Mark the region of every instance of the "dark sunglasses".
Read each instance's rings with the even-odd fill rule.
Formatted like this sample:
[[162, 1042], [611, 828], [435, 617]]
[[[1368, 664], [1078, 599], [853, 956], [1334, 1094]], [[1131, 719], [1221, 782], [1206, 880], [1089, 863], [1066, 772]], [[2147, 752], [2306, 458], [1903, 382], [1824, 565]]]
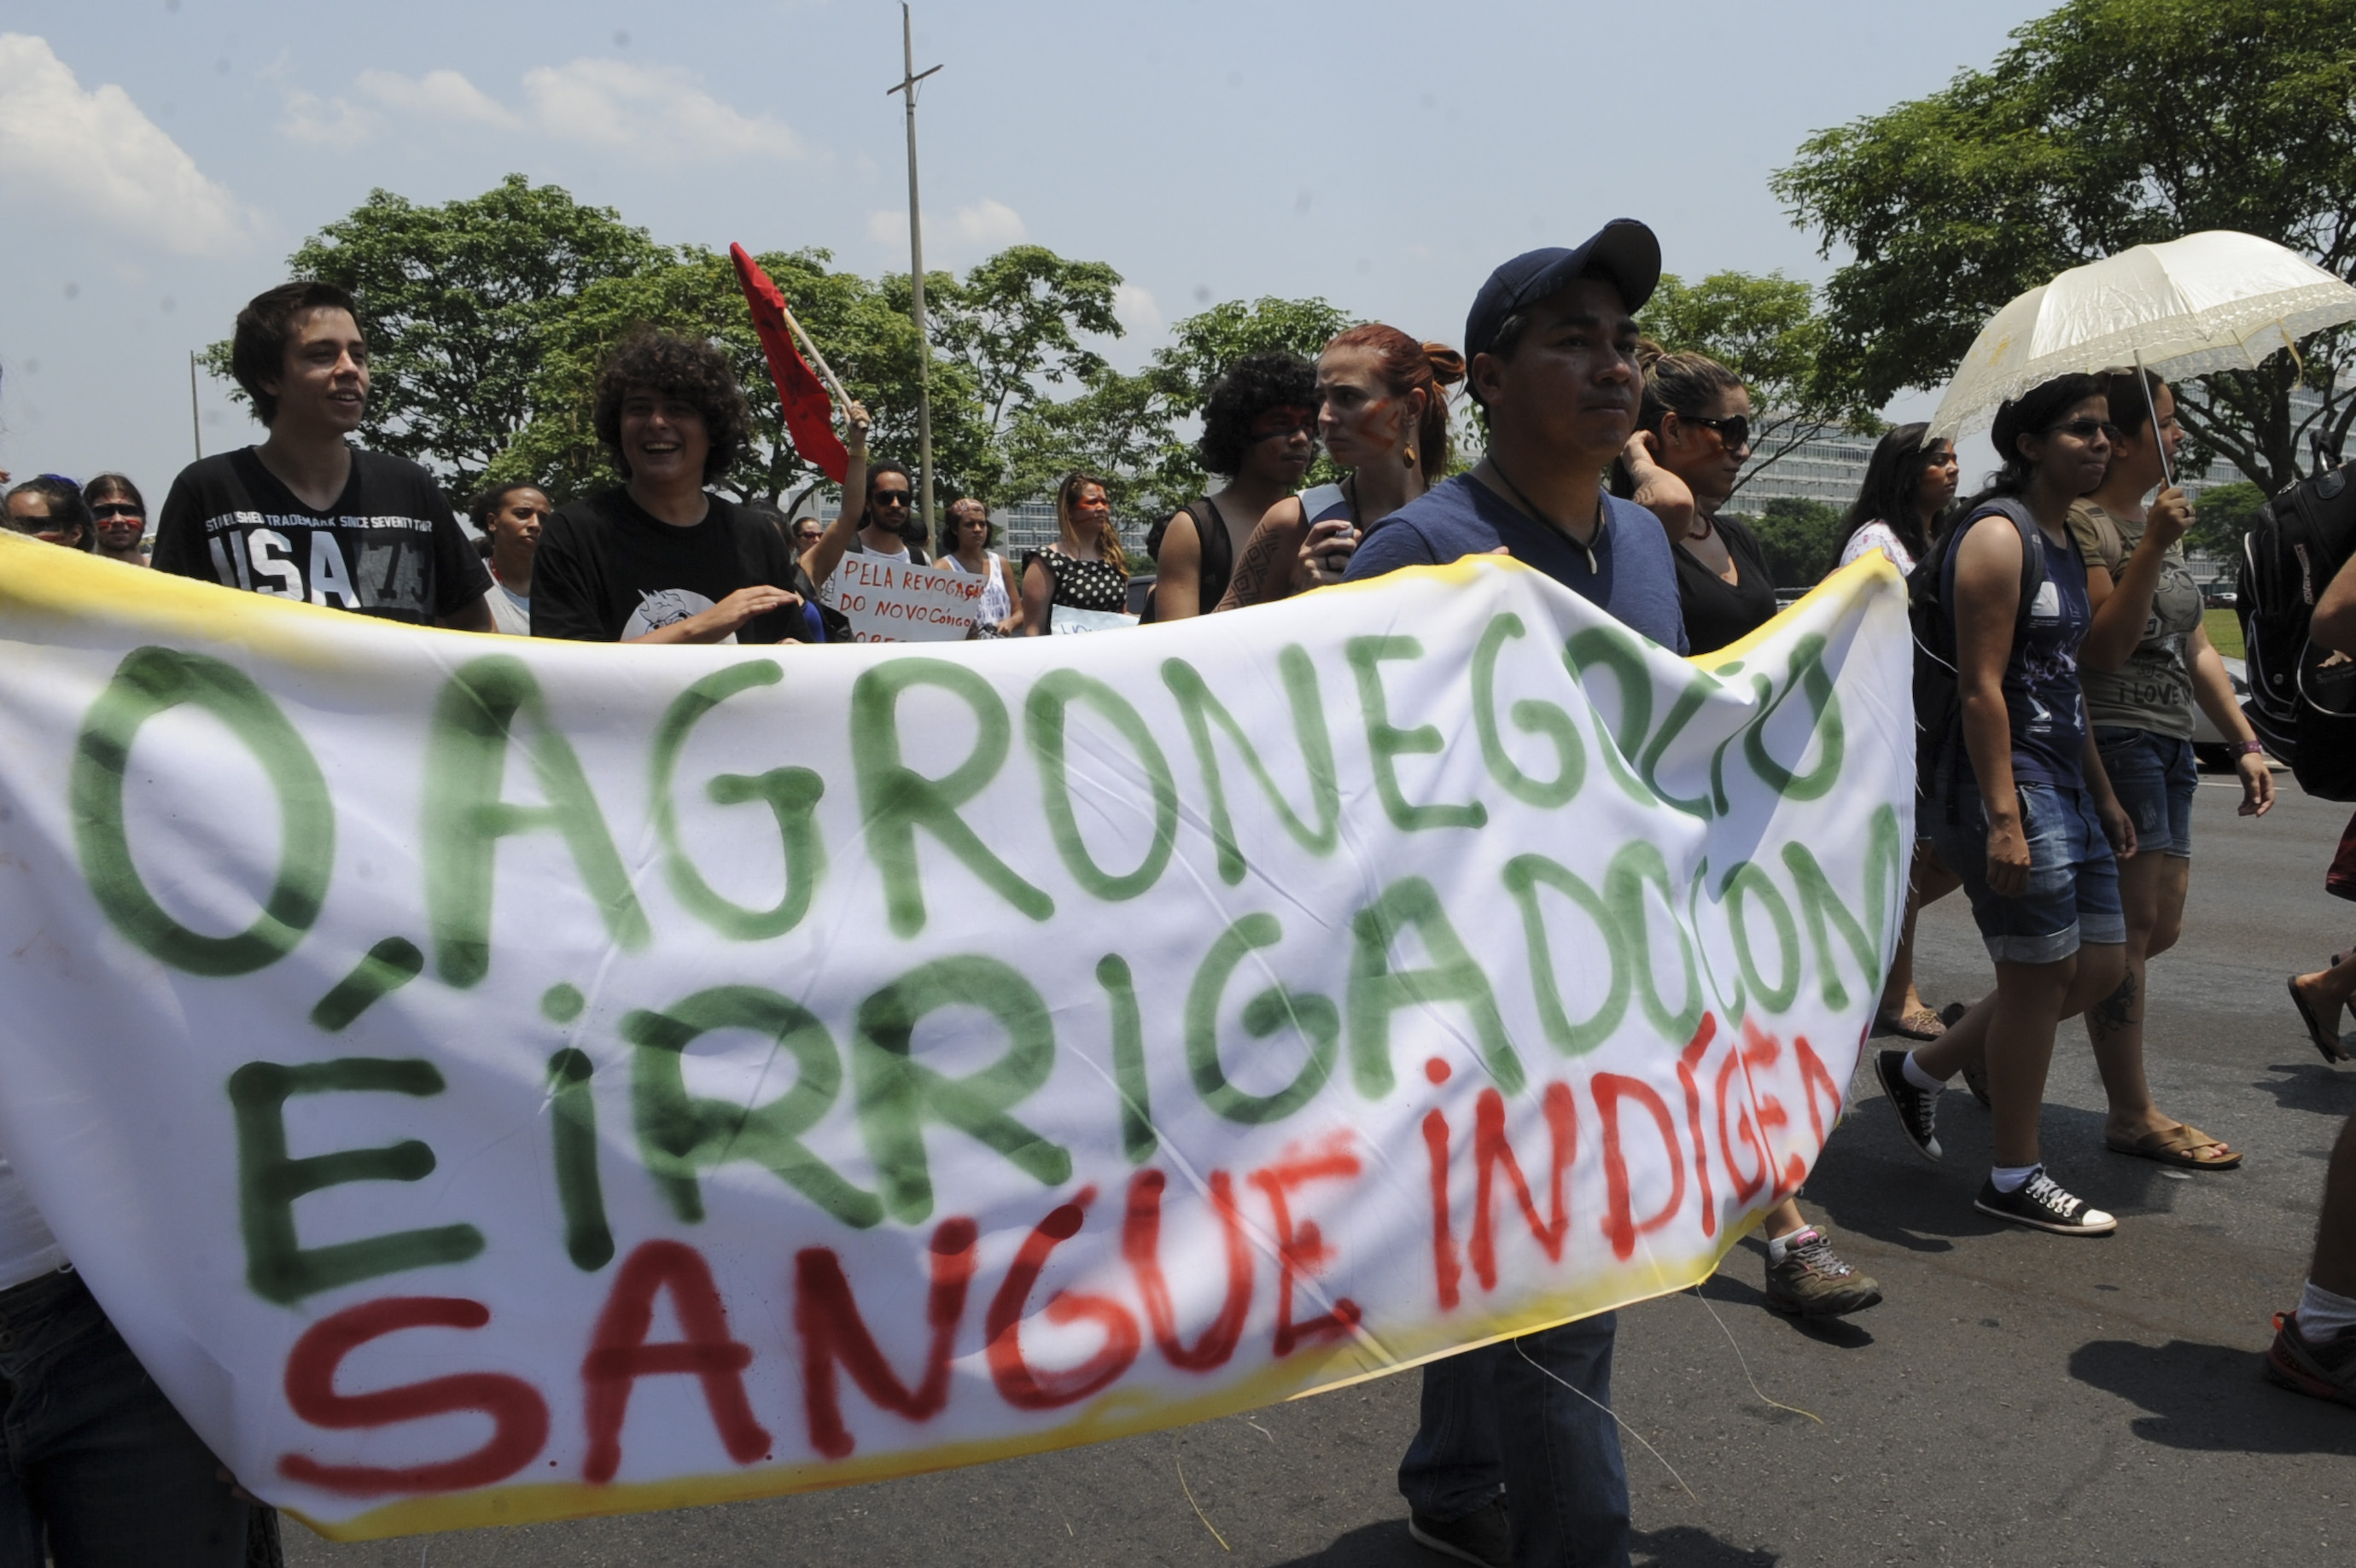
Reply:
[[2090, 417], [2083, 417], [2048, 427], [2045, 434], [2066, 433], [2082, 442], [2091, 442], [2099, 436], [2107, 442], [2116, 443], [2123, 436], [2123, 430], [2114, 423]]
[[1729, 451], [1750, 445], [1749, 416], [1731, 416], [1721, 418], [1707, 418], [1679, 413], [1678, 417], [1686, 423], [1710, 429], [1718, 434]]
[[119, 518], [144, 519], [145, 514], [142, 508], [128, 503], [102, 503], [91, 507], [93, 517], [102, 520]]
[[871, 498], [875, 505], [905, 507], [910, 504], [909, 495], [905, 492], [879, 492]]

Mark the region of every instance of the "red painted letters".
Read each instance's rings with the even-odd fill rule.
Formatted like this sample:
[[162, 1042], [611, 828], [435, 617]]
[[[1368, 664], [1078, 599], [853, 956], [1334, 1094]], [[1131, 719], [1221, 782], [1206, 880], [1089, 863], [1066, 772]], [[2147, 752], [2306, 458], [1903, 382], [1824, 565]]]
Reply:
[[[752, 1360], [751, 1349], [730, 1339], [725, 1312], [707, 1263], [695, 1249], [676, 1241], [651, 1240], [636, 1248], [618, 1272], [582, 1370], [589, 1446], [582, 1473], [592, 1484], [604, 1484], [617, 1474], [621, 1458], [620, 1435], [632, 1390], [641, 1376], [691, 1374], [701, 1381], [705, 1402], [731, 1458], [747, 1465], [766, 1456], [772, 1438], [753, 1415], [741, 1374]], [[687, 1339], [647, 1344], [657, 1292], [668, 1290]]]
[[1304, 1220], [1296, 1227], [1291, 1218], [1290, 1198], [1294, 1189], [1318, 1180], [1356, 1178], [1363, 1167], [1348, 1147], [1351, 1135], [1344, 1131], [1325, 1140], [1323, 1152], [1282, 1160], [1252, 1173], [1250, 1180], [1263, 1191], [1271, 1208], [1280, 1256], [1279, 1311], [1274, 1338], [1274, 1354], [1283, 1358], [1304, 1341], [1345, 1336], [1361, 1320], [1361, 1308], [1347, 1298], [1337, 1299], [1330, 1311], [1299, 1323], [1292, 1317], [1295, 1287], [1301, 1275], [1315, 1276], [1333, 1257], [1313, 1221]]
[[[1616, 1256], [1624, 1262], [1633, 1254], [1638, 1237], [1667, 1225], [1682, 1204], [1686, 1183], [1683, 1154], [1669, 1109], [1657, 1093], [1642, 1080], [1620, 1074], [1598, 1072], [1590, 1082], [1602, 1129], [1609, 1207], [1603, 1228]], [[1670, 1196], [1656, 1213], [1640, 1221], [1633, 1215], [1633, 1195], [1621, 1138], [1620, 1104], [1622, 1098], [1634, 1101], [1649, 1112], [1659, 1127], [1674, 1181]]]
[[976, 1224], [969, 1218], [951, 1218], [937, 1228], [930, 1245], [931, 1278], [926, 1312], [931, 1335], [923, 1378], [913, 1392], [900, 1381], [865, 1326], [838, 1257], [830, 1248], [809, 1248], [797, 1254], [795, 1322], [802, 1340], [806, 1414], [811, 1444], [826, 1458], [846, 1458], [856, 1445], [841, 1417], [835, 1374], [837, 1360], [871, 1401], [910, 1420], [923, 1422], [944, 1409], [949, 1393], [949, 1355], [975, 1268]]
[[1210, 1195], [1224, 1229], [1227, 1267], [1227, 1289], [1220, 1312], [1191, 1349], [1177, 1335], [1174, 1308], [1159, 1254], [1162, 1201], [1167, 1178], [1157, 1168], [1136, 1172], [1130, 1184], [1122, 1241], [1123, 1253], [1134, 1273], [1155, 1343], [1173, 1367], [1198, 1373], [1224, 1366], [1237, 1349], [1251, 1301], [1254, 1280], [1254, 1256], [1234, 1199], [1233, 1180], [1227, 1172], [1214, 1170], [1209, 1177]]
[[1020, 1345], [1020, 1330], [1025, 1306], [1055, 1245], [1077, 1233], [1096, 1192], [1093, 1187], [1084, 1188], [1072, 1202], [1058, 1207], [1027, 1236], [1007, 1277], [990, 1306], [985, 1317], [986, 1356], [994, 1383], [1009, 1403], [1022, 1410], [1054, 1409], [1088, 1398], [1118, 1379], [1136, 1359], [1141, 1339], [1134, 1317], [1116, 1302], [1103, 1296], [1082, 1296], [1057, 1290], [1043, 1310], [1050, 1323], [1061, 1324], [1086, 1319], [1099, 1326], [1105, 1341], [1087, 1360], [1060, 1372], [1040, 1373], [1029, 1366]]
[[1498, 1279], [1493, 1232], [1493, 1189], [1495, 1170], [1502, 1167], [1531, 1232], [1551, 1262], [1559, 1262], [1569, 1221], [1564, 1194], [1564, 1175], [1576, 1157], [1576, 1108], [1570, 1090], [1559, 1082], [1547, 1085], [1541, 1102], [1550, 1136], [1550, 1218], [1542, 1222], [1527, 1182], [1507, 1139], [1504, 1100], [1494, 1088], [1483, 1089], [1477, 1101], [1475, 1136], [1476, 1209], [1469, 1250], [1473, 1268], [1484, 1290], [1494, 1290]]

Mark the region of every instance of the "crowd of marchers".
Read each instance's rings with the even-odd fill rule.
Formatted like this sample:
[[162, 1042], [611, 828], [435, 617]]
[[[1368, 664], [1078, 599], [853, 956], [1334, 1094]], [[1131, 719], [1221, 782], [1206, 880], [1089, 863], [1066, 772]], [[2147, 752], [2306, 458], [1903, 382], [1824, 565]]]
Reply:
[[[1976, 1206], [1999, 1220], [2065, 1238], [2116, 1229], [2042, 1160], [2039, 1135], [2048, 1067], [2061, 1025], [2081, 1016], [2106, 1094], [2105, 1148], [2207, 1179], [2245, 1155], [2158, 1106], [2144, 1072], [2146, 970], [2179, 940], [2191, 866], [2196, 712], [2233, 743], [2245, 816], [2269, 811], [2274, 778], [2209, 637], [2182, 545], [2193, 512], [2168, 462], [2183, 435], [2165, 381], [2126, 370], [2058, 378], [2004, 403], [1992, 430], [2000, 469], [1964, 500], [1954, 445], [1908, 423], [1881, 438], [1847, 517], [1844, 565], [1878, 551], [1907, 577], [1917, 637], [1917, 836], [1901, 935], [1874, 1029], [1910, 1041], [1872, 1064], [1908, 1142], [1937, 1161], [1943, 1093], [1958, 1075], [1993, 1121], [1993, 1157]], [[1545, 573], [1661, 646], [1697, 657], [1742, 639], [1775, 615], [1777, 590], [1759, 539], [1724, 507], [1751, 453], [1752, 404], [1741, 378], [1702, 354], [1661, 352], [1635, 325], [1662, 272], [1653, 231], [1622, 219], [1574, 247], [1536, 250], [1499, 265], [1472, 300], [1459, 351], [1378, 324], [1344, 331], [1314, 359], [1258, 353], [1226, 368], [1202, 406], [1201, 461], [1223, 484], [1154, 525], [1146, 544], [1157, 570], [1141, 618], [1163, 622], [1276, 603], [1330, 583], [1499, 551]], [[603, 642], [818, 644], [848, 635], [820, 592], [849, 552], [926, 563], [909, 470], [869, 456], [865, 410], [841, 410], [851, 465], [830, 522], [730, 501], [712, 489], [748, 437], [746, 402], [725, 357], [706, 343], [642, 331], [614, 349], [596, 382], [592, 423], [622, 483], [560, 507], [531, 484], [499, 485], [470, 500], [474, 540], [425, 469], [355, 445], [370, 389], [359, 305], [330, 284], [296, 281], [262, 293], [237, 317], [231, 367], [268, 438], [183, 470], [155, 520], [129, 478], [33, 478], [7, 493], [10, 528], [126, 564], [424, 626]], [[0, 1164], [0, 1371], [15, 1484], [0, 1489], [0, 1538], [47, 1542], [58, 1563], [238, 1563], [266, 1523], [130, 1358], [5, 1164]], [[1420, 1424], [1398, 1472], [1414, 1539], [1439, 1554], [1482, 1565], [1626, 1563], [1629, 1499], [1610, 1391], [1616, 1317], [1608, 1313], [1466, 1351], [1425, 1367]], [[1057, 539], [1009, 562], [980, 501], [955, 501], [936, 566], [985, 578], [972, 637], [1050, 635], [1059, 613], [1103, 625], [1130, 611], [1131, 569], [1101, 476], [1074, 472], [1054, 490]], [[2334, 1150], [2309, 1280], [2266, 1359], [2268, 1374], [2305, 1392], [2356, 1404], [2356, 1119]], [[1767, 1304], [1807, 1317], [1853, 1313], [1882, 1298], [1793, 1199], [1765, 1216]], [[1960, 887], [1987, 951], [1992, 981], [1979, 1000], [1933, 1008], [1912, 982], [1915, 913]], [[2337, 1025], [2356, 990], [2356, 954], [2290, 985], [2302, 1025], [2328, 1060], [2347, 1060]], [[2315, 639], [2356, 653], [2356, 571], [2340, 570], [2312, 615]], [[1451, 450], [1450, 401], [1476, 405], [1483, 448], [1462, 472]], [[1321, 448], [1341, 480], [1301, 488]]]

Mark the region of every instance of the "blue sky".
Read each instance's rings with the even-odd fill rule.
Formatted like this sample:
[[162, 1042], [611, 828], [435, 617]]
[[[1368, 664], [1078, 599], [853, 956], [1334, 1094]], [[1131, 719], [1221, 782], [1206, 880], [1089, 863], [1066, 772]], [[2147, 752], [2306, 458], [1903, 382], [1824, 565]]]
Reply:
[[[1454, 342], [1472, 292], [1494, 263], [1534, 244], [1574, 242], [1612, 216], [1639, 216], [1661, 231], [1668, 269], [1691, 276], [1730, 267], [1820, 279], [1830, 270], [1764, 187], [1808, 132], [1878, 111], [1988, 61], [2036, 5], [1972, 0], [1930, 8], [1835, 0], [1798, 6], [1697, 0], [1656, 7], [1468, 0], [1441, 5], [919, 0], [917, 67], [945, 63], [920, 102], [927, 265], [962, 267], [1018, 239], [1112, 264], [1128, 279], [1117, 363], [1141, 359], [1169, 321], [1226, 297], [1322, 294], [1354, 314]], [[284, 277], [284, 256], [379, 186], [426, 203], [477, 193], [510, 171], [561, 184], [672, 242], [832, 249], [840, 263], [870, 272], [906, 267], [905, 139], [899, 108], [900, 9], [889, 0], [741, 0], [651, 9], [604, 0], [265, 4], [253, 0], [12, 0], [0, 28], [0, 468], [77, 475], [121, 466], [159, 497], [191, 450], [187, 353], [226, 334], [240, 304]], [[201, 394], [207, 452], [254, 438], [254, 430], [211, 384]]]

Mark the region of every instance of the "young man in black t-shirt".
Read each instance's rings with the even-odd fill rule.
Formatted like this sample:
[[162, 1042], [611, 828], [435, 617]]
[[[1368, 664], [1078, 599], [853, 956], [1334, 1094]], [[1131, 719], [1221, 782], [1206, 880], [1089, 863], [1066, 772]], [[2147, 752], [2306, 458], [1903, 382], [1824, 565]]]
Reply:
[[[747, 408], [730, 366], [712, 346], [648, 330], [626, 339], [600, 371], [592, 423], [625, 481], [624, 485], [566, 505], [547, 520], [537, 553], [531, 608], [533, 635], [588, 641], [768, 644], [825, 640], [791, 545], [780, 531], [703, 486], [731, 467], [748, 436]], [[849, 536], [848, 522], [841, 519], [819, 548], [830, 572]], [[854, 463], [862, 428], [853, 421]]]
[[431, 474], [406, 460], [358, 449], [348, 439], [360, 423], [369, 388], [368, 351], [349, 294], [327, 283], [297, 281], [259, 294], [237, 317], [231, 369], [270, 435], [262, 444], [200, 460], [181, 472], [161, 510], [152, 563], [155, 569], [217, 583], [411, 624], [490, 632], [489, 577]]

